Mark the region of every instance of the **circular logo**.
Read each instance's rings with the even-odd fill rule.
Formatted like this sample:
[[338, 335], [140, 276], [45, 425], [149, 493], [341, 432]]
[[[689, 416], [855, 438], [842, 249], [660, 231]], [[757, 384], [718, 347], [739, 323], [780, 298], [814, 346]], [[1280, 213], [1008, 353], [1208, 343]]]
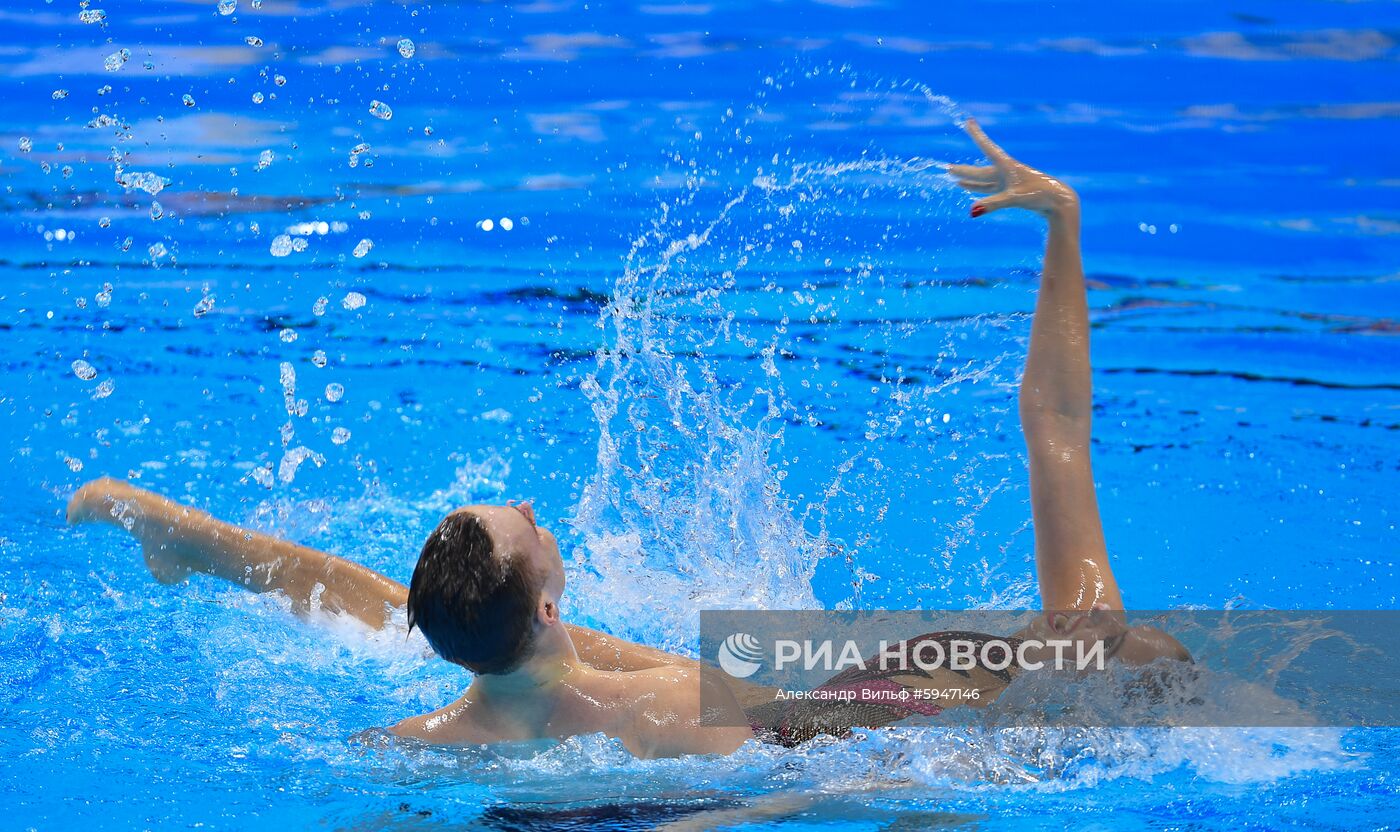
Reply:
[[722, 670], [736, 678], [746, 678], [757, 672], [760, 668], [763, 655], [760, 643], [754, 636], [746, 633], [736, 633], [726, 638], [719, 648], [717, 657]]

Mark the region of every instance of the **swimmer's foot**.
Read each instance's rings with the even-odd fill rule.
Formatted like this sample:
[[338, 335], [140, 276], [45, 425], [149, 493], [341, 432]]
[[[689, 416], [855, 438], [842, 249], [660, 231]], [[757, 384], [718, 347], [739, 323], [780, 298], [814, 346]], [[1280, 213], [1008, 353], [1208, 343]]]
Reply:
[[105, 477], [86, 483], [76, 492], [67, 505], [66, 517], [69, 524], [105, 523], [125, 529], [141, 542], [146, 566], [154, 578], [160, 583], [171, 584], [185, 581], [196, 569], [197, 550], [180, 542], [173, 533], [173, 526], [164, 519], [162, 513], [167, 509], [167, 501], [152, 493], [120, 480]]

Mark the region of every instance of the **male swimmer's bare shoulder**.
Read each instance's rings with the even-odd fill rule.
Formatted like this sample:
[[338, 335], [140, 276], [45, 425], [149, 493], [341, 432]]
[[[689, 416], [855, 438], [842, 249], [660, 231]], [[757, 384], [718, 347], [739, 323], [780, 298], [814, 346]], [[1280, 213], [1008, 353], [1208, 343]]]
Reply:
[[[616, 682], [623, 686], [622, 698], [626, 713], [620, 734], [626, 747], [640, 757], [674, 756], [688, 754], [729, 754], [753, 736], [740, 707], [728, 688], [713, 682], [695, 668], [666, 666], [615, 674]], [[730, 711], [727, 720], [722, 714], [712, 721], [702, 718], [702, 702], [704, 707]]]
[[490, 743], [500, 739], [495, 733], [482, 727], [474, 717], [470, 704], [465, 698], [435, 711], [402, 720], [389, 728], [389, 732], [397, 736], [413, 738], [432, 743], [462, 745]]

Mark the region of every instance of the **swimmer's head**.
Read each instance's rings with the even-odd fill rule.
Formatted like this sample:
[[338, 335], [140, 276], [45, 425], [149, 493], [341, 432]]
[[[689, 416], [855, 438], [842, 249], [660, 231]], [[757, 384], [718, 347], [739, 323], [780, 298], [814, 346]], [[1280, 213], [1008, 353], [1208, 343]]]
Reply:
[[1100, 603], [1090, 610], [1047, 612], [1037, 617], [1025, 631], [1027, 635], [1043, 640], [1060, 639], [1088, 644], [1099, 642], [1103, 644], [1106, 658], [1129, 665], [1146, 665], [1163, 658], [1186, 662], [1193, 661], [1188, 650], [1175, 638], [1161, 630], [1147, 625], [1127, 626], [1125, 612], [1109, 609]]
[[529, 658], [541, 634], [552, 627], [561, 626], [558, 603], [564, 589], [564, 568], [554, 536], [536, 525], [532, 507], [527, 503], [515, 506], [468, 506], [448, 514], [428, 537], [414, 571], [409, 587], [408, 612], [410, 629], [417, 625], [437, 655], [481, 675], [508, 673]]

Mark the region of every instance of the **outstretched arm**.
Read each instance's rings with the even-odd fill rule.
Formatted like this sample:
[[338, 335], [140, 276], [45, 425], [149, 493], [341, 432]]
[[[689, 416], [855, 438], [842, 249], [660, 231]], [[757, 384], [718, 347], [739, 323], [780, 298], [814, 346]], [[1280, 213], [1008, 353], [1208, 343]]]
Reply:
[[[181, 504], [121, 480], [103, 478], [86, 483], [69, 501], [66, 518], [73, 524], [103, 522], [126, 529], [141, 542], [148, 570], [162, 583], [179, 583], [194, 573], [209, 574], [256, 592], [280, 591], [289, 597], [298, 611], [308, 611], [314, 597], [326, 611], [347, 613], [375, 628], [383, 627], [395, 609], [406, 606], [407, 587], [383, 574], [342, 558], [221, 521], [205, 512]], [[581, 659], [599, 670], [633, 671], [672, 665], [692, 665], [693, 660], [583, 627], [567, 625]]]
[[972, 217], [1009, 207], [1029, 209], [1047, 218], [1048, 234], [1040, 287], [1032, 324], [1030, 346], [1020, 388], [1019, 409], [1028, 452], [1038, 580], [1044, 610], [1087, 610], [1097, 605], [1123, 610], [1121, 595], [1109, 563], [1096, 498], [1090, 458], [1090, 430], [1092, 395], [1087, 304], [1080, 250], [1080, 212], [1077, 194], [1068, 186], [1013, 159], [987, 137], [973, 120], [966, 129], [993, 165], [982, 167], [950, 164], [949, 170], [970, 192], [991, 194], [973, 204]]
[[104, 522], [126, 529], [141, 542], [146, 563], [153, 576], [163, 583], [178, 583], [196, 572], [212, 575], [256, 592], [282, 591], [299, 612], [309, 611], [314, 598], [326, 611], [348, 613], [374, 628], [383, 627], [393, 608], [406, 604], [406, 587], [371, 569], [319, 551], [218, 520], [211, 515], [119, 480], [104, 478], [87, 483], [69, 501], [66, 517], [70, 523]]

